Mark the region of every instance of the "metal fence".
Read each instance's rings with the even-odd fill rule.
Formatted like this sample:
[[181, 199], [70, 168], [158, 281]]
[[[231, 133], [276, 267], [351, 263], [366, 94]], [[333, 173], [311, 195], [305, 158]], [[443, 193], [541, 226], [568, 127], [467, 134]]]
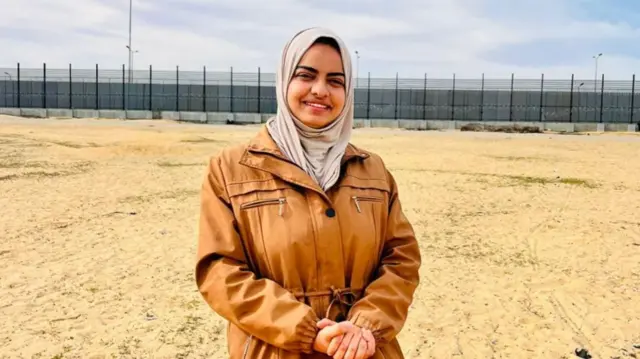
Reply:
[[[636, 93], [635, 74], [627, 81], [605, 81], [604, 73], [599, 79], [583, 80], [575, 79], [573, 75], [567, 79], [545, 79], [543, 73], [539, 79], [520, 79], [512, 75], [510, 79], [485, 79], [483, 74], [479, 79], [459, 79], [453, 75], [451, 79], [421, 78], [372, 78], [370, 74], [355, 79], [355, 117], [365, 119], [408, 119], [486, 121], [538, 121], [573, 122], [640, 123], [640, 94]], [[173, 71], [144, 70], [126, 71], [125, 66], [119, 69], [74, 69], [70, 66], [66, 69], [48, 69], [44, 63], [42, 69], [22, 69], [19, 64], [14, 68], [0, 68], [0, 107], [139, 110], [162, 111], [227, 112], [252, 113], [276, 113], [275, 74], [258, 71], [253, 73], [224, 72], [194, 71], [180, 71], [179, 66]]]

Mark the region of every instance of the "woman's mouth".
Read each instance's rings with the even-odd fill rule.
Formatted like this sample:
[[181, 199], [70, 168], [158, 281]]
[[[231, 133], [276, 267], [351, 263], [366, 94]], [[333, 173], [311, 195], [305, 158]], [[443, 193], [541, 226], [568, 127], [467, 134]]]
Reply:
[[303, 104], [317, 111], [328, 110], [330, 109], [330, 106], [323, 104], [312, 102], [308, 102], [307, 101], [303, 102]]

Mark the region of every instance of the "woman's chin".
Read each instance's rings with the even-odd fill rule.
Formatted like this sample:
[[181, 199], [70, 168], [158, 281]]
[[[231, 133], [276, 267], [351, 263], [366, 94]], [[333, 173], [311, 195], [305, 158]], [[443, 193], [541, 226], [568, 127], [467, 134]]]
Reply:
[[306, 115], [298, 117], [301, 122], [305, 125], [311, 128], [318, 129], [324, 128], [332, 123], [336, 119], [326, 115], [321, 116], [304, 114]]

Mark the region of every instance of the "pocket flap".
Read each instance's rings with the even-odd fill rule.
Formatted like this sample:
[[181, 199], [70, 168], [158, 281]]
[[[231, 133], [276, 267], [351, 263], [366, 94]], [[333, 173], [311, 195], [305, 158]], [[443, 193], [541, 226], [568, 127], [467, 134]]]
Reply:
[[384, 179], [365, 178], [361, 178], [350, 175], [346, 175], [340, 183], [339, 186], [342, 187], [350, 187], [362, 189], [373, 189], [382, 191], [390, 193], [390, 187], [388, 182]]
[[262, 179], [260, 180], [253, 180], [244, 182], [240, 182], [232, 183], [227, 185], [227, 190], [231, 198], [242, 195], [247, 194], [258, 191], [273, 191], [292, 188], [282, 181], [275, 179]]

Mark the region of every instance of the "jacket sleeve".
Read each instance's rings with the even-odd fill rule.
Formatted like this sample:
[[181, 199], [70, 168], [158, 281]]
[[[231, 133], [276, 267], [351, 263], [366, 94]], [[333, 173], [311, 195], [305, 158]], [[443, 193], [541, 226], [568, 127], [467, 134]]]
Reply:
[[420, 250], [412, 226], [403, 213], [399, 199], [397, 185], [392, 175], [387, 170], [387, 177], [391, 185], [391, 189], [388, 219], [382, 256], [374, 279], [366, 288], [362, 296], [352, 307], [349, 312], [348, 320], [357, 326], [371, 330], [376, 340], [376, 346], [381, 347], [393, 340], [403, 327], [407, 317], [409, 308], [413, 300], [414, 293], [419, 283], [419, 270], [421, 263]]
[[289, 351], [311, 353], [317, 330], [317, 317], [312, 308], [297, 300], [295, 296], [272, 280], [258, 278], [249, 267], [243, 243], [237, 230], [237, 223], [232, 210], [220, 167], [220, 158], [210, 160], [207, 175], [201, 187], [201, 205], [197, 249], [196, 280], [199, 291], [209, 306], [218, 314], [254, 337], [272, 345]]

